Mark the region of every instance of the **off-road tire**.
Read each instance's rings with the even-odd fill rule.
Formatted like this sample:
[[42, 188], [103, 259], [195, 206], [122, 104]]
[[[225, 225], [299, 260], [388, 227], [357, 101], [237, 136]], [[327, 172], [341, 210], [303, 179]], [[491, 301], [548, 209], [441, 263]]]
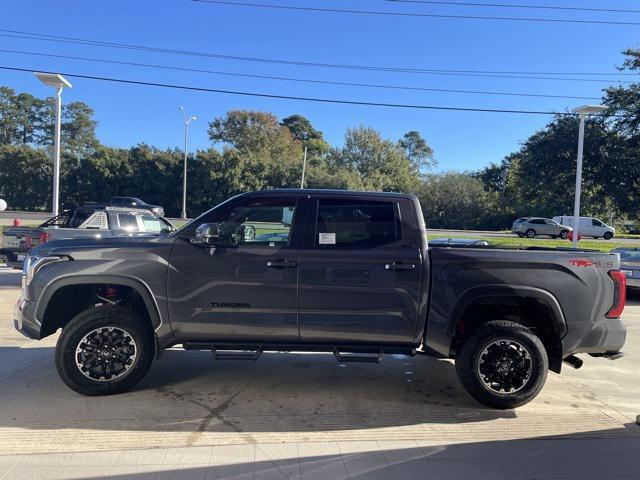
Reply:
[[[527, 328], [519, 324], [508, 321], [492, 321], [484, 325], [466, 339], [456, 354], [455, 366], [457, 375], [462, 384], [471, 396], [484, 405], [498, 409], [512, 409], [526, 404], [535, 398], [544, 386], [548, 371], [548, 359], [546, 351], [540, 339]], [[483, 382], [479, 369], [480, 356], [488, 345], [500, 339], [512, 340], [522, 345], [530, 353], [531, 366], [530, 375], [520, 390], [511, 393], [499, 393], [488, 388]]]
[[528, 238], [534, 238], [536, 235], [536, 231], [532, 229], [528, 229], [525, 233], [525, 236]]
[[[57, 370], [64, 383], [77, 392], [84, 395], [95, 396], [117, 394], [130, 389], [144, 377], [151, 365], [154, 357], [154, 341], [152, 327], [135, 312], [125, 307], [111, 305], [90, 308], [77, 315], [64, 327], [56, 345], [55, 356], [55, 362]], [[135, 342], [135, 358], [127, 371], [120, 376], [111, 380], [94, 380], [84, 375], [76, 363], [76, 349], [84, 337], [94, 330], [103, 327], [114, 327], [127, 333]]]

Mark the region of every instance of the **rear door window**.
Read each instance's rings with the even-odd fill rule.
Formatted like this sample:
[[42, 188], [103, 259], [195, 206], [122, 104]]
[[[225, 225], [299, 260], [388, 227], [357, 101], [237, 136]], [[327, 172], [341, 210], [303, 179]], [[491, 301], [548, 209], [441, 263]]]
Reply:
[[133, 214], [125, 213], [118, 213], [117, 215], [118, 223], [119, 227], [123, 230], [130, 232], [135, 232], [139, 230], [138, 222], [137, 220], [137, 216]]
[[315, 244], [316, 248], [326, 248], [369, 249], [389, 245], [401, 239], [401, 232], [396, 202], [342, 199], [319, 199], [316, 225]]

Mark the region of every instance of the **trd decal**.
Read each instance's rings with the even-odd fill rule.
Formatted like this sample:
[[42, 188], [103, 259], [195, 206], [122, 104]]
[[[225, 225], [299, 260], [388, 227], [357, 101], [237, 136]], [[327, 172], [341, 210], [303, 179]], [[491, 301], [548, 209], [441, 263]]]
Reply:
[[573, 259], [569, 260], [569, 264], [575, 267], [589, 267], [593, 266], [595, 267], [599, 267], [614, 268], [614, 262], [610, 261], [600, 261], [598, 260], [594, 261], [587, 259]]

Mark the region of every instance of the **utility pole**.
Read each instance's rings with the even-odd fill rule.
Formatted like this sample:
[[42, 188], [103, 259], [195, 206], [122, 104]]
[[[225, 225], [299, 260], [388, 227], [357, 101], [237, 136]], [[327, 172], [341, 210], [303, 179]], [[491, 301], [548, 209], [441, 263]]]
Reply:
[[301, 180], [301, 189], [304, 189], [305, 175], [306, 166], [307, 154], [307, 149], [306, 140], [305, 142], [303, 160], [303, 164]]
[[195, 116], [191, 116], [187, 117], [183, 106], [179, 106], [179, 110], [183, 112], [184, 122], [184, 155], [183, 178], [183, 188], [182, 209], [181, 218], [185, 220], [187, 219], [187, 215], [186, 211], [187, 205], [187, 172], [188, 150], [188, 132], [189, 126], [192, 120], [196, 120], [198, 118]]
[[582, 174], [582, 170], [584, 146], [585, 127], [586, 115], [596, 113], [600, 113], [606, 110], [607, 106], [597, 105], [586, 105], [574, 109], [573, 112], [578, 113], [580, 122], [579, 125], [579, 134], [577, 160], [575, 195], [574, 209], [573, 230], [572, 234], [573, 238], [572, 242], [573, 248], [577, 248], [578, 244], [579, 230], [580, 208]]

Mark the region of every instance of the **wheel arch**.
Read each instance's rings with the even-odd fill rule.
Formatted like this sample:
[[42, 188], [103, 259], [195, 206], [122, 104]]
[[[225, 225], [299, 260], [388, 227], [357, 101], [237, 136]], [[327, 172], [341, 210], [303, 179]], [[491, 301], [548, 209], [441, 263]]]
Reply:
[[[47, 285], [40, 296], [36, 308], [35, 316], [41, 326], [41, 338], [48, 336], [62, 326], [62, 319], [56, 319], [52, 310], [60, 299], [65, 293], [72, 294], [85, 292], [93, 286], [106, 285], [111, 285], [125, 287], [131, 290], [142, 305], [153, 329], [156, 330], [162, 323], [158, 306], [148, 286], [144, 282], [131, 277], [116, 275], [104, 275], [73, 275], [60, 278]], [[77, 312], [94, 305], [83, 303], [81, 298], [74, 298]]]
[[567, 325], [562, 309], [558, 301], [552, 293], [539, 288], [526, 286], [487, 285], [470, 288], [462, 295], [454, 308], [450, 327], [451, 351], [453, 356], [465, 337], [469, 334], [488, 322], [494, 320], [510, 320], [532, 329], [541, 339], [548, 353], [551, 370], [557, 372], [561, 369], [563, 352], [562, 339], [567, 335]]

